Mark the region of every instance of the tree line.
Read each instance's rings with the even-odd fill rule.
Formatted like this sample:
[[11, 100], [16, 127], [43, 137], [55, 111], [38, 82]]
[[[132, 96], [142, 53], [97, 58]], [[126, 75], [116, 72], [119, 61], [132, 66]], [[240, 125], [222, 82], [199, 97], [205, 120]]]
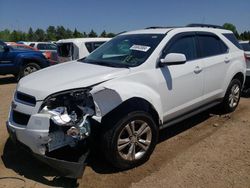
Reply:
[[99, 36], [93, 29], [88, 33], [79, 31], [75, 28], [72, 32], [72, 30], [68, 28], [66, 29], [62, 26], [56, 26], [58, 27], [53, 26], [49, 26], [46, 30], [39, 28], [35, 30], [34, 30], [30, 27], [28, 31], [29, 32], [25, 32], [16, 30], [11, 31], [7, 29], [0, 31], [0, 40], [6, 41], [6, 42], [10, 41], [14, 42], [21, 41], [56, 41], [62, 39], [75, 38], [96, 37], [107, 37], [111, 38], [115, 36], [115, 34], [113, 33], [108, 33], [104, 30]]
[[[71, 29], [67, 28], [66, 29], [62, 26], [50, 26], [45, 30], [39, 28], [35, 30], [31, 28], [29, 28], [28, 32], [26, 32], [15, 30], [11, 31], [7, 29], [0, 31], [0, 40], [7, 41], [5, 42], [11, 41], [15, 42], [20, 41], [56, 41], [61, 39], [74, 38], [96, 37], [108, 37], [112, 38], [116, 35], [113, 33], [107, 33], [105, 30], [99, 35], [92, 29], [89, 33], [83, 32], [78, 31], [76, 28], [72, 31]], [[245, 31], [241, 33], [239, 33], [234, 25], [230, 23], [226, 23], [222, 26], [226, 29], [233, 31], [236, 37], [240, 40], [250, 40], [250, 31]]]
[[223, 28], [230, 30], [234, 33], [238, 40], [246, 40], [250, 41], [250, 31], [245, 31], [239, 34], [235, 26], [236, 25], [234, 25], [231, 23], [225, 23], [224, 25], [223, 23]]

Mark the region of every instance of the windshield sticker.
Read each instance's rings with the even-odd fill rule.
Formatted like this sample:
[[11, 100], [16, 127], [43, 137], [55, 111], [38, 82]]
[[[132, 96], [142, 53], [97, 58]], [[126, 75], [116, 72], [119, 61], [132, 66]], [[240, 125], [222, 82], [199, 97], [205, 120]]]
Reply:
[[134, 45], [130, 47], [130, 50], [134, 50], [146, 52], [151, 48], [148, 46], [138, 45]]

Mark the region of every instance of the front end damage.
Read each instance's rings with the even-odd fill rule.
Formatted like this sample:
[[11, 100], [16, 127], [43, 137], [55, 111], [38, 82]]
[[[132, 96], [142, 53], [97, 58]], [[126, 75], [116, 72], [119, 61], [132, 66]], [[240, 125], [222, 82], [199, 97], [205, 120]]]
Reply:
[[10, 117], [7, 127], [11, 138], [28, 147], [36, 157], [49, 165], [58, 171], [59, 171], [60, 175], [67, 177], [76, 178], [81, 177], [83, 173], [87, 157], [89, 153], [88, 138], [91, 133], [91, 119], [94, 114], [95, 116], [95, 105], [92, 96], [88, 90], [82, 89], [84, 90], [77, 90], [64, 92], [53, 95], [47, 98], [42, 104], [38, 113], [31, 115], [26, 127], [21, 126], [17, 126], [12, 117], [13, 109], [11, 110]]

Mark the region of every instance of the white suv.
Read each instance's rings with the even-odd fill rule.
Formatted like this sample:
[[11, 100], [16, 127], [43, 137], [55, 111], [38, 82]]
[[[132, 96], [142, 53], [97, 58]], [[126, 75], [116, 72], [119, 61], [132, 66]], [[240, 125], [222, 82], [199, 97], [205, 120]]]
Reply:
[[[72, 149], [81, 147], [84, 142], [88, 144], [83, 146], [88, 148], [89, 140], [93, 140], [96, 145], [96, 149], [100, 149], [108, 161], [116, 167], [123, 169], [131, 168], [143, 163], [148, 160], [157, 143], [159, 130], [183, 120], [215, 105], [219, 105], [224, 112], [230, 112], [234, 111], [240, 100], [241, 89], [245, 79], [246, 69], [246, 64], [243, 51], [234, 44], [236, 40], [232, 32], [219, 28], [202, 27], [196, 26], [173, 28], [151, 28], [123, 33], [101, 46], [84, 59], [54, 66], [31, 74], [21, 79], [17, 86], [14, 96], [7, 125], [11, 137], [29, 148], [32, 152], [41, 157], [47, 162], [52, 158], [53, 162], [49, 164], [56, 168], [61, 168], [51, 154], [66, 147]], [[68, 154], [72, 156], [74, 153], [63, 151], [60, 157]], [[69, 176], [65, 170], [63, 165], [64, 176]], [[75, 171], [75, 163], [66, 163], [73, 166]]]

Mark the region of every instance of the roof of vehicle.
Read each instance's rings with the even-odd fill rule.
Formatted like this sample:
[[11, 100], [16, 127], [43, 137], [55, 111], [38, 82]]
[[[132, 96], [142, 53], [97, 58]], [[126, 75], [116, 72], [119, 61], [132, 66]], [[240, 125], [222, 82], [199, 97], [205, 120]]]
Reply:
[[92, 42], [103, 41], [107, 41], [111, 39], [112, 38], [71, 38], [69, 39], [62, 39], [57, 41], [57, 43], [62, 43], [73, 42], [77, 43], [84, 42]]
[[51, 42], [29, 42], [29, 44], [33, 43], [38, 44], [55, 44]]
[[171, 30], [191, 31], [204, 31], [211, 32], [228, 33], [232, 33], [232, 31], [224, 29], [219, 28], [203, 27], [150, 27], [145, 29], [139, 30], [131, 31], [123, 33], [120, 35], [129, 34], [165, 34]]

